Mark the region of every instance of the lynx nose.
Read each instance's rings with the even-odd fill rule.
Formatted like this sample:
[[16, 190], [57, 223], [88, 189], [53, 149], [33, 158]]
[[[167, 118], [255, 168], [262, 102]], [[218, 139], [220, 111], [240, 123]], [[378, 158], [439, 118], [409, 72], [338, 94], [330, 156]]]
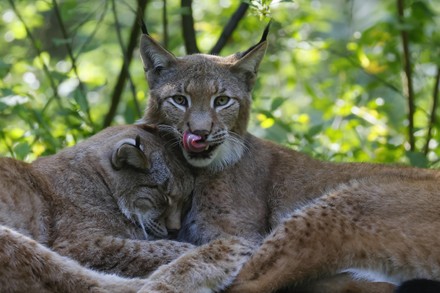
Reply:
[[192, 133], [201, 137], [202, 141], [205, 141], [210, 133], [210, 131], [208, 130], [195, 130], [190, 132], [192, 132]]

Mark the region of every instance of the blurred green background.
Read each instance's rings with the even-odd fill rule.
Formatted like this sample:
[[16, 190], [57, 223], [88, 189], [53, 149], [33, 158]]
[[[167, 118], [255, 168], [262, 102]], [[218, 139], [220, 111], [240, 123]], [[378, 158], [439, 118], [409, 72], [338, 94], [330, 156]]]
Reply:
[[144, 16], [151, 35], [176, 55], [197, 51], [210, 52], [223, 33], [227, 36], [220, 54], [225, 55], [246, 49], [258, 41], [270, 16], [273, 20], [269, 40], [269, 49], [260, 69], [258, 82], [254, 91], [253, 112], [250, 131], [258, 136], [270, 139], [327, 160], [346, 161], [396, 162], [422, 166], [435, 167], [440, 165], [440, 125], [437, 107], [440, 60], [440, 7], [438, 0], [415, 1], [401, 0], [314, 0], [283, 1], [181, 0], [120, 1], [112, 0], [89, 1], [77, 0], [6, 0], [0, 2], [0, 154], [30, 161], [39, 156], [51, 154], [84, 139], [108, 125], [132, 123], [141, 117], [147, 102], [148, 90], [137, 47], [140, 33], [136, 20], [137, 13]]

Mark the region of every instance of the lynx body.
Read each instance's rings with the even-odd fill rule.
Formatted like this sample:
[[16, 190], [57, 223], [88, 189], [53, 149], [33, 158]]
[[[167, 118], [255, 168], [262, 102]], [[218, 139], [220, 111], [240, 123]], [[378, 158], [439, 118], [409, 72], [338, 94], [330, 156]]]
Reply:
[[[255, 81], [258, 67], [267, 46], [265, 38], [247, 51], [224, 57], [201, 54], [179, 57], [175, 57], [147, 35], [143, 35], [141, 41], [141, 54], [150, 88], [150, 100], [143, 121], [158, 125], [176, 147], [175, 154], [182, 153], [197, 174], [191, 209], [185, 219], [180, 238], [199, 244], [234, 235], [262, 244], [240, 274], [231, 292], [271, 292], [289, 285], [299, 285], [309, 280], [320, 279], [346, 271], [357, 271], [358, 275], [381, 276], [382, 280], [396, 283], [413, 278], [440, 279], [440, 238], [435, 235], [440, 228], [440, 172], [432, 170], [368, 164], [341, 164], [322, 162], [295, 151], [255, 137], [247, 132], [251, 101], [251, 90]], [[346, 289], [355, 292], [390, 292], [392, 286], [388, 284], [377, 287], [348, 280], [340, 287], [331, 282], [326, 289], [309, 289], [319, 292], [341, 292]]]
[[[241, 266], [249, 256], [252, 246], [246, 241], [232, 238], [219, 240], [195, 249], [193, 245], [169, 240], [151, 240], [157, 237], [167, 237], [167, 229], [179, 229], [182, 207], [192, 190], [194, 181], [192, 175], [181, 161], [167, 155], [162, 140], [145, 126], [121, 126], [106, 129], [93, 137], [71, 148], [66, 149], [55, 155], [39, 159], [30, 164], [8, 158], [0, 158], [0, 292], [147, 292], [203, 292], [218, 291], [231, 282]], [[151, 272], [163, 264], [168, 264], [150, 276]], [[232, 250], [235, 257], [228, 255]]]

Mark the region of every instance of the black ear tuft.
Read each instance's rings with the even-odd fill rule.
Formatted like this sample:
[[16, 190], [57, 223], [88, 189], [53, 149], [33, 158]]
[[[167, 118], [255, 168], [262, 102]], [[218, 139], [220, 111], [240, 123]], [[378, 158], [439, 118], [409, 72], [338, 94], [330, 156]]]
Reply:
[[140, 137], [138, 134], [135, 139], [135, 146], [140, 149], [141, 148], [140, 145]]
[[269, 31], [269, 30], [272, 20], [267, 24], [267, 25], [264, 30], [263, 34], [259, 42], [240, 54], [242, 57], [246, 55], [257, 47], [261, 44], [265, 42], [266, 42]]
[[267, 37], [269, 32], [270, 26], [272, 22], [272, 20], [270, 20], [265, 29], [263, 33], [262, 37], [259, 42], [258, 44], [259, 44], [267, 40]]
[[138, 21], [141, 28], [142, 33], [148, 35], [149, 35], [147, 28], [142, 16], [140, 14], [138, 17]]

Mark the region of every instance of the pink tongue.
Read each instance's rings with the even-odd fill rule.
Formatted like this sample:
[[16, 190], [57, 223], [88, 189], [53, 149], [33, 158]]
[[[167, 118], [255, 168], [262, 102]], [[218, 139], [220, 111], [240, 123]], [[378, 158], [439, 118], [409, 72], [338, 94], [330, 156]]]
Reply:
[[208, 145], [205, 141], [201, 141], [202, 137], [199, 136], [189, 132], [185, 132], [183, 136], [183, 146], [186, 151], [199, 153], [200, 152], [204, 151]]

